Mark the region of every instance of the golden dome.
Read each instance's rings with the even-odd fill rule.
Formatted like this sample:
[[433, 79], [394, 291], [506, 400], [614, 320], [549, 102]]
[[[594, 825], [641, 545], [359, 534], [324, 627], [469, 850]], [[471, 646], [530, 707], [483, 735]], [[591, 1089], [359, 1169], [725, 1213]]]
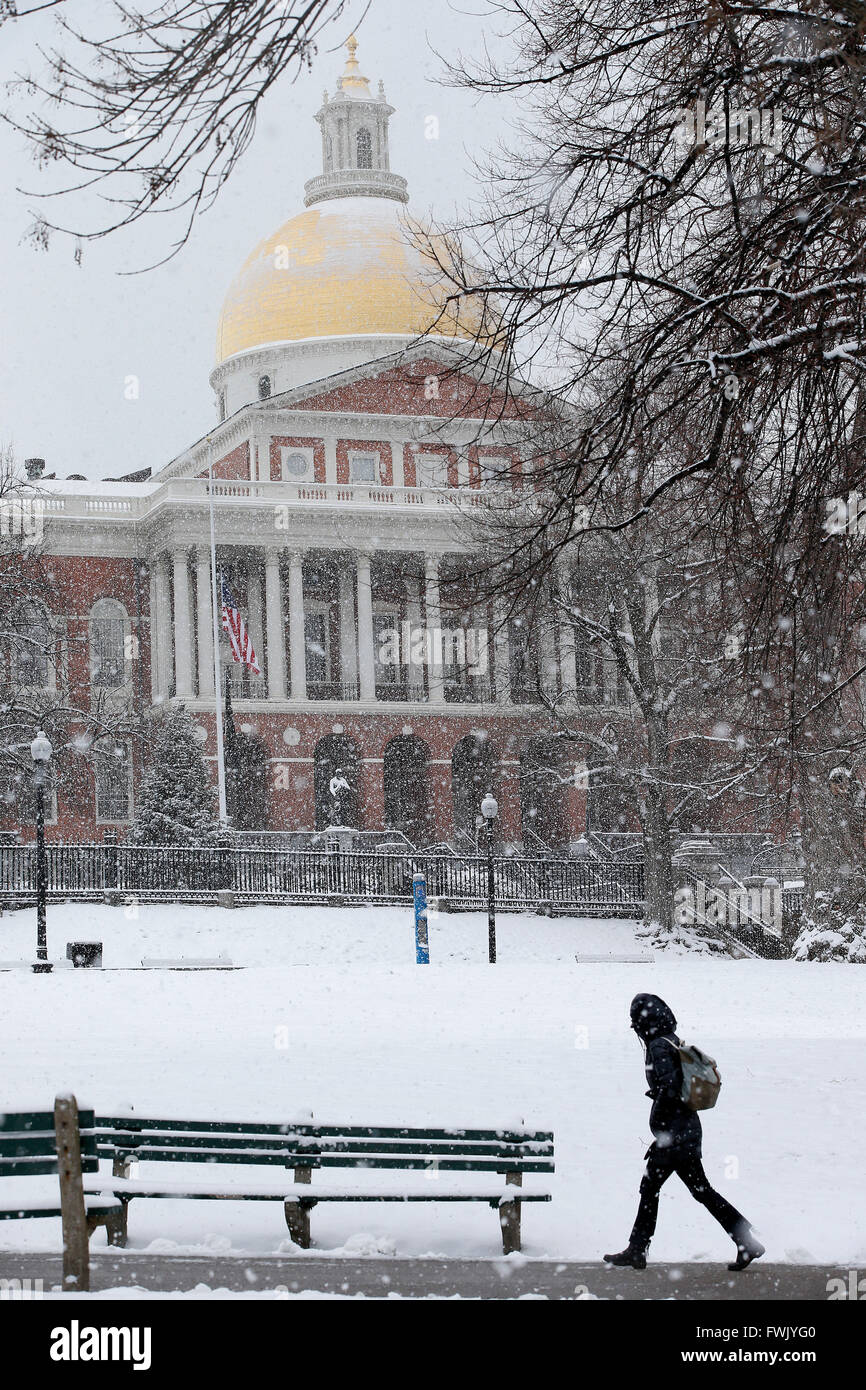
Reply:
[[419, 336], [430, 330], [438, 337], [474, 338], [482, 321], [480, 305], [463, 301], [458, 316], [449, 309], [440, 313], [446, 294], [436, 264], [413, 245], [401, 204], [390, 199], [341, 197], [320, 203], [290, 219], [252, 252], [229, 288], [218, 326], [217, 359], [219, 363], [245, 350], [267, 345], [308, 339], [363, 335]]

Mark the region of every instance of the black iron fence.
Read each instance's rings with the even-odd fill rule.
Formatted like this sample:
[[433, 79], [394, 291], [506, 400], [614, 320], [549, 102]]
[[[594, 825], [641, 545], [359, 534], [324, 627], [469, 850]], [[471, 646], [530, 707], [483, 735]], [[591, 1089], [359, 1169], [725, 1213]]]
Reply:
[[[91, 844], [46, 846], [48, 893], [55, 898], [97, 900], [115, 893], [142, 900], [217, 901], [220, 893], [232, 892], [238, 901], [381, 903], [410, 902], [414, 872], [426, 875], [428, 899], [444, 908], [482, 907], [487, 895], [487, 858], [423, 853], [345, 852], [336, 848], [297, 851], [253, 846], [201, 848]], [[644, 894], [643, 865], [499, 856], [494, 860], [496, 901], [500, 907], [576, 910], [604, 915], [640, 916]], [[36, 846], [0, 845], [0, 901], [12, 902], [33, 899], [36, 885]]]

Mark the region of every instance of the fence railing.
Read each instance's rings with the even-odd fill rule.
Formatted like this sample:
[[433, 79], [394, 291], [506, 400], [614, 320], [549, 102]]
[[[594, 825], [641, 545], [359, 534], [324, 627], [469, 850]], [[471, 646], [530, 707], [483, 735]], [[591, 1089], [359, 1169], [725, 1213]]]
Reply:
[[749, 954], [777, 958], [788, 954], [787, 938], [794, 927], [794, 919], [802, 904], [802, 897], [794, 892], [783, 890], [777, 880], [753, 878], [746, 884], [730, 879], [708, 883], [690, 871], [684, 871], [682, 884], [677, 893], [677, 909], [680, 922], [707, 932], [736, 940]]
[[[46, 846], [48, 893], [55, 898], [99, 899], [115, 892], [143, 900], [217, 900], [217, 895], [229, 891], [244, 901], [400, 903], [412, 901], [412, 874], [422, 872], [426, 876], [428, 898], [444, 908], [482, 906], [487, 897], [487, 861], [484, 856], [329, 850], [291, 850], [255, 846], [202, 848], [89, 844]], [[494, 861], [495, 899], [500, 907], [566, 908], [611, 915], [640, 916], [644, 893], [643, 865], [497, 856]], [[36, 846], [0, 845], [0, 901], [31, 900], [36, 892]]]

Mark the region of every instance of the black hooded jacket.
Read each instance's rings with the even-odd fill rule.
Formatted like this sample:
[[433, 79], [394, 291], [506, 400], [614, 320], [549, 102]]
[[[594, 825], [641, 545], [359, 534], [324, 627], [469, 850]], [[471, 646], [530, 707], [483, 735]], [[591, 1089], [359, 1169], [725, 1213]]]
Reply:
[[650, 1117], [650, 1128], [660, 1146], [700, 1148], [702, 1135], [699, 1116], [681, 1100], [682, 1068], [677, 1048], [676, 1019], [668, 1005], [658, 996], [651, 994], [638, 994], [632, 1001], [630, 1013], [632, 1028], [644, 1044], [646, 1075], [649, 1088], [648, 1093], [653, 1101]]

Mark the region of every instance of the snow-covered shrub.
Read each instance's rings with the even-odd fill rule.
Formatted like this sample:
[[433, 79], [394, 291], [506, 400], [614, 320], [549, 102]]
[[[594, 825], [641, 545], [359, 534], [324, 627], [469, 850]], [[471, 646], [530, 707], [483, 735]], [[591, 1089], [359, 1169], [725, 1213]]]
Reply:
[[793, 958], [800, 961], [837, 961], [866, 964], [866, 903], [850, 904], [839, 893], [821, 892], [816, 895], [813, 912], [805, 921], [792, 949]]
[[635, 937], [658, 950], [667, 950], [677, 953], [715, 954], [728, 954], [728, 948], [724, 941], [706, 930], [698, 930], [690, 925], [676, 923], [671, 926], [665, 926], [657, 921], [644, 921], [636, 930]]

